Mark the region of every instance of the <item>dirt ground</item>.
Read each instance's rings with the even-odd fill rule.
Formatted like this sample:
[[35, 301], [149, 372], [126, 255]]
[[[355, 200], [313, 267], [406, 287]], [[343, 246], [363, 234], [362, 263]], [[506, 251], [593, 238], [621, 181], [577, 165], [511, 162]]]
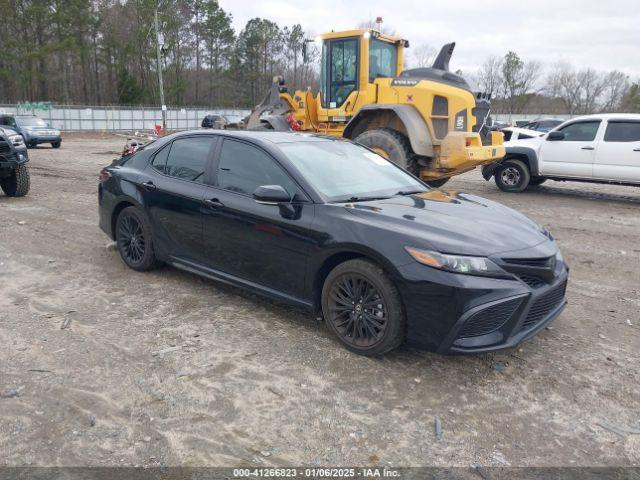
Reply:
[[[103, 138], [66, 138], [58, 151], [44, 146], [30, 151], [32, 186], [29, 196], [0, 200], [0, 464], [15, 466], [121, 465], [216, 466], [259, 465], [523, 466], [640, 465], [640, 189], [572, 183], [553, 183], [523, 194], [504, 194], [474, 171], [452, 180], [446, 187], [475, 193], [517, 208], [548, 227], [556, 237], [571, 268], [567, 308], [551, 327], [517, 349], [479, 356], [445, 357], [404, 347], [378, 360], [354, 356], [339, 345], [320, 322], [306, 314], [169, 267], [143, 274], [126, 268], [97, 225], [97, 189], [99, 169], [110, 162], [125, 141], [107, 136]], [[434, 433], [437, 419], [443, 428], [441, 440]]]

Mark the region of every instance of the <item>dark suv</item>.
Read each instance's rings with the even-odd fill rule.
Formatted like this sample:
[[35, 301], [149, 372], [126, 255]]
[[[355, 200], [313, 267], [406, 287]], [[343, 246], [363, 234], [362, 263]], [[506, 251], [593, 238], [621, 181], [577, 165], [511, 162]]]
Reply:
[[23, 196], [28, 193], [30, 186], [30, 176], [26, 164], [28, 161], [28, 154], [20, 136], [17, 132], [6, 128], [0, 128], [0, 187], [7, 196]]
[[35, 115], [0, 115], [0, 127], [8, 127], [16, 131], [21, 134], [27, 147], [34, 147], [39, 144], [46, 143], [50, 143], [54, 149], [61, 147], [61, 135], [60, 131], [51, 127], [42, 119]]

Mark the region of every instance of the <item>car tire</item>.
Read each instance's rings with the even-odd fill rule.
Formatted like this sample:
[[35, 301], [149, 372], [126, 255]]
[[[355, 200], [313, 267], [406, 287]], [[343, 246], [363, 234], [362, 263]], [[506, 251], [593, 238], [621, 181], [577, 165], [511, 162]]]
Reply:
[[19, 197], [24, 196], [30, 191], [30, 175], [27, 167], [24, 163], [15, 167], [13, 174], [9, 177], [0, 179], [0, 187], [8, 197]]
[[448, 178], [443, 178], [435, 180], [425, 181], [426, 184], [434, 188], [438, 188], [442, 186], [447, 183], [450, 179], [450, 177], [446, 177]]
[[547, 181], [547, 178], [541, 177], [532, 177], [529, 182], [529, 186], [532, 187], [536, 187], [541, 185]]
[[520, 160], [514, 159], [507, 159], [500, 164], [496, 169], [494, 175], [495, 182], [499, 189], [505, 192], [514, 193], [519, 193], [526, 189], [529, 183], [531, 177], [530, 172], [526, 164]]
[[115, 235], [116, 245], [119, 253], [124, 263], [129, 267], [138, 271], [147, 271], [158, 267], [160, 263], [157, 258], [154, 251], [152, 234], [149, 222], [143, 212], [137, 207], [131, 206], [125, 208], [120, 212], [116, 221]]
[[345, 347], [355, 353], [366, 356], [379, 356], [397, 348], [404, 340], [406, 333], [406, 319], [398, 290], [383, 269], [374, 263], [364, 259], [353, 259], [340, 264], [331, 271], [325, 280], [321, 295], [323, 316], [328, 327]]
[[412, 150], [408, 139], [402, 134], [394, 130], [386, 128], [366, 130], [354, 139], [355, 142], [367, 147], [391, 161], [414, 175], [419, 176], [420, 165], [415, 160], [415, 155]]
[[52, 142], [51, 144], [52, 148], [56, 149], [61, 147], [61, 142]]

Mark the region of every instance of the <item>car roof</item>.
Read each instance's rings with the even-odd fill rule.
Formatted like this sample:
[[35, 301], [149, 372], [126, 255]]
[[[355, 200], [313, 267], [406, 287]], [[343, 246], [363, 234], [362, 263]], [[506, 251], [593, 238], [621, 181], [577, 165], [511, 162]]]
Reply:
[[594, 114], [581, 116], [572, 118], [566, 121], [571, 121], [593, 119], [608, 119], [606, 120], [616, 119], [640, 120], [640, 114], [634, 113], [603, 113], [601, 114]]
[[175, 138], [187, 135], [198, 134], [210, 134], [233, 137], [241, 139], [257, 140], [277, 144], [304, 142], [329, 141], [338, 141], [342, 139], [336, 136], [302, 132], [259, 131], [234, 130], [214, 131], [207, 129], [201, 129], [197, 130], [192, 130], [181, 132], [174, 134]]

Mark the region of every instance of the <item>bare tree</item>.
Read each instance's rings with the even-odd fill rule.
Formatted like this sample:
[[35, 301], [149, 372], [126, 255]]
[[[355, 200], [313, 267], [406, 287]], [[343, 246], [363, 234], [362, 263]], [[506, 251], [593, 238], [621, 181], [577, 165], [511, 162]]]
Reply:
[[413, 62], [410, 62], [412, 67], [416, 68], [420, 68], [431, 67], [438, 53], [437, 49], [428, 44], [423, 43], [414, 48], [412, 52], [412, 56]]
[[625, 98], [630, 87], [629, 77], [622, 72], [615, 70], [606, 75], [604, 90], [602, 96], [602, 110], [608, 112], [620, 111], [623, 107], [623, 101]]
[[394, 28], [390, 26], [383, 26], [383, 23], [378, 24], [375, 19], [371, 19], [358, 23], [357, 28], [362, 29], [366, 29], [379, 30], [380, 33], [392, 36], [395, 35], [396, 32]]
[[483, 92], [488, 93], [492, 97], [496, 96], [498, 93], [503, 81], [502, 76], [502, 71], [503, 59], [496, 56], [490, 56], [485, 61], [480, 68], [477, 75], [477, 81], [479, 89]]
[[612, 72], [607, 76], [591, 68], [587, 68], [577, 71], [569, 63], [558, 63], [553, 69], [547, 81], [549, 94], [561, 98], [570, 115], [595, 113], [601, 109], [610, 110], [620, 103], [625, 92], [628, 81], [624, 75], [619, 72]]

